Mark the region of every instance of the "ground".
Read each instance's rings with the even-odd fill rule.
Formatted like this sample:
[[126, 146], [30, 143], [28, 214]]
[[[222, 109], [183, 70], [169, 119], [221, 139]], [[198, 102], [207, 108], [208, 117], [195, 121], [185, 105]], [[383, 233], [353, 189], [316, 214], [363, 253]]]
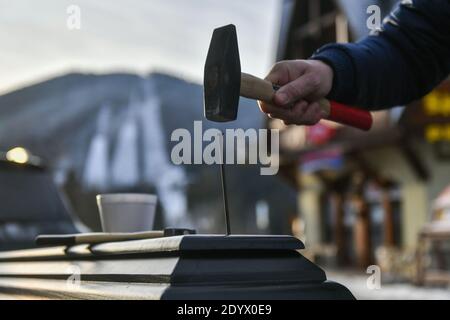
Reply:
[[363, 272], [353, 271], [346, 271], [326, 270], [327, 276], [328, 279], [342, 284], [350, 290], [357, 299], [362, 300], [445, 300], [450, 300], [450, 287], [444, 288], [434, 288], [420, 287], [407, 283], [381, 283], [381, 289], [369, 289], [367, 285], [367, 280], [370, 275]]

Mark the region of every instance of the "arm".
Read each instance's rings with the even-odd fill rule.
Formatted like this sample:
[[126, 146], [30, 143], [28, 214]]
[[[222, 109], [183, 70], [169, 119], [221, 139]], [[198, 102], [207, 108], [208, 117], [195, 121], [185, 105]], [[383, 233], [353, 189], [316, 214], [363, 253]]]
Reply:
[[279, 118], [287, 124], [314, 124], [324, 117], [316, 100], [325, 97], [340, 102], [372, 110], [380, 109], [408, 103], [426, 94], [450, 73], [450, 0], [412, 0], [412, 4], [407, 5], [405, 0], [389, 17], [383, 27], [383, 31], [375, 36], [370, 36], [355, 44], [329, 44], [318, 50], [310, 60], [294, 60], [278, 62], [269, 73], [266, 79], [281, 86], [274, 98], [273, 104], [259, 102], [261, 110], [273, 118]]
[[414, 0], [411, 5], [402, 4], [389, 17], [383, 26], [383, 30], [378, 35], [370, 36], [355, 44], [331, 44], [319, 49], [312, 59], [320, 60], [328, 64], [334, 71], [333, 85], [328, 97], [341, 102], [361, 106], [370, 109], [380, 109], [410, 102], [426, 94], [430, 91], [450, 73], [450, 0]]

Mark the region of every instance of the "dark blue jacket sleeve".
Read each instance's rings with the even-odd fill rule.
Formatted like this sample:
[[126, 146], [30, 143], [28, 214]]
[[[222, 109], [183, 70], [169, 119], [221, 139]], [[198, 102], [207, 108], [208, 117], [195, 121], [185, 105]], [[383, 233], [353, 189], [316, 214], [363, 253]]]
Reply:
[[359, 42], [351, 44], [330, 44], [321, 48], [313, 55], [312, 59], [322, 60], [331, 66], [334, 71], [333, 87], [328, 97], [336, 101], [375, 110], [405, 104], [425, 95], [449, 75], [450, 71], [450, 0], [411, 0], [402, 2], [396, 10], [391, 13], [384, 23], [381, 31], [376, 35], [369, 36]]

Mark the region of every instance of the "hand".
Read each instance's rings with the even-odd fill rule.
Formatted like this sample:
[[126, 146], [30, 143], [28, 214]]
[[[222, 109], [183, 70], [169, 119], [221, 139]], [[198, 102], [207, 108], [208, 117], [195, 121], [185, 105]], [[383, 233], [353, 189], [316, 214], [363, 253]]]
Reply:
[[276, 63], [265, 79], [281, 87], [275, 94], [272, 105], [266, 102], [259, 101], [260, 110], [270, 117], [280, 119], [287, 125], [291, 124], [304, 125], [314, 125], [328, 114], [320, 108], [317, 101], [327, 95], [330, 91], [332, 87], [333, 77], [333, 71], [331, 67], [321, 61], [313, 60], [290, 60]]

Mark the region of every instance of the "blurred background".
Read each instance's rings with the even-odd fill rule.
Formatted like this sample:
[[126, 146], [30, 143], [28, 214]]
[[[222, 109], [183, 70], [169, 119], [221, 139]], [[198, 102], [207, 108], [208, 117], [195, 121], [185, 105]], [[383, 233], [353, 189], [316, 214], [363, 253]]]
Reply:
[[[299, 0], [209, 1], [205, 0], [97, 1], [11, 1], [0, 0], [0, 180], [0, 250], [33, 246], [33, 238], [40, 233], [62, 233], [101, 229], [94, 196], [99, 193], [126, 192], [156, 193], [159, 199], [157, 226], [193, 227], [202, 233], [224, 233], [219, 170], [217, 166], [197, 165], [174, 166], [170, 159], [172, 130], [185, 127], [192, 132], [194, 120], [203, 120], [202, 85], [203, 67], [213, 28], [230, 23], [237, 25], [242, 70], [263, 77], [276, 60], [306, 58], [325, 43], [356, 41], [369, 33], [367, 7], [378, 4], [383, 18], [398, 1], [354, 0]], [[203, 121], [203, 128], [280, 128], [281, 167], [278, 176], [260, 176], [258, 165], [228, 165], [229, 197], [233, 231], [237, 233], [268, 234], [293, 234], [304, 241], [307, 249], [301, 253], [331, 271], [328, 276], [348, 286], [360, 298], [450, 298], [449, 285], [450, 193], [450, 83], [445, 83], [418, 102], [375, 113], [374, 129], [366, 133], [324, 121], [313, 127], [284, 126], [280, 121], [265, 119], [253, 101], [242, 99], [238, 120], [223, 126]], [[366, 268], [375, 264], [382, 269], [382, 290], [368, 290]], [[68, 22], [73, 16], [73, 5], [79, 15], [79, 26], [72, 28]]]

